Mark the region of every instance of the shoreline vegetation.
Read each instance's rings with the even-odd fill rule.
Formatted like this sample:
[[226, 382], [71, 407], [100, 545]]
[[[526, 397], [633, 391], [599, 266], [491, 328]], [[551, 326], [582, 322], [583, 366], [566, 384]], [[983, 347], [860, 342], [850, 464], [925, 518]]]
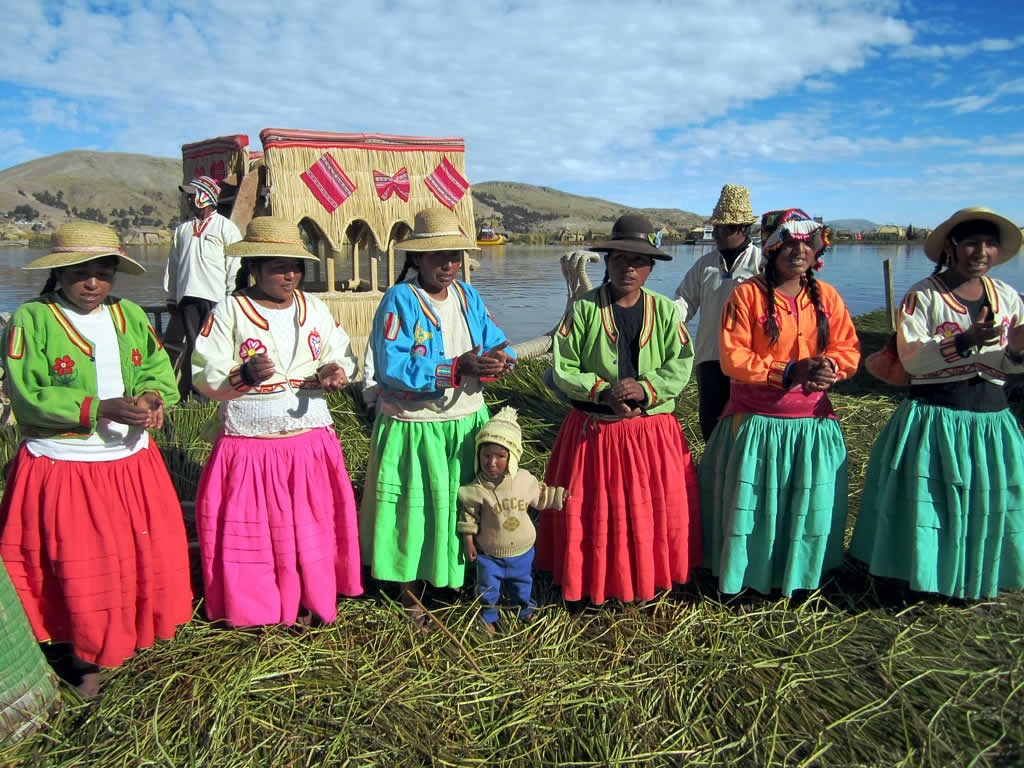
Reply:
[[[967, 603], [909, 594], [897, 584], [867, 579], [864, 569], [848, 561], [820, 590], [791, 600], [753, 595], [721, 596], [707, 572], [644, 606], [610, 604], [569, 613], [545, 574], [538, 577], [539, 621], [523, 627], [506, 613], [496, 638], [479, 632], [472, 597], [433, 591], [427, 599], [433, 632], [419, 633], [406, 622], [393, 592], [371, 583], [365, 598], [340, 600], [337, 623], [302, 631], [279, 626], [249, 631], [218, 629], [197, 614], [175, 639], [140, 652], [120, 669], [105, 672], [101, 698], [83, 703], [62, 686], [63, 707], [36, 736], [16, 745], [0, 745], [0, 766], [112, 766], [489, 765], [1011, 766], [1024, 764], [1024, 593], [1008, 592], [993, 600]], [[857, 513], [869, 448], [902, 396], [862, 372], [831, 394], [849, 449], [850, 503], [847, 539]], [[523, 467], [541, 476], [565, 408], [543, 387], [544, 360], [529, 360], [487, 391], [491, 409], [507, 404], [518, 408], [524, 435]], [[156, 435], [182, 499], [191, 500], [210, 446], [199, 435], [216, 406], [190, 404], [169, 409], [166, 428]], [[331, 395], [331, 408], [357, 494], [362, 490], [370, 429], [357, 393]], [[704, 450], [697, 426], [695, 384], [689, 384], [676, 408], [696, 461]], [[890, 332], [883, 311], [856, 318], [864, 355], [881, 347]], [[17, 445], [16, 429], [0, 431], [0, 454], [9, 461]]]

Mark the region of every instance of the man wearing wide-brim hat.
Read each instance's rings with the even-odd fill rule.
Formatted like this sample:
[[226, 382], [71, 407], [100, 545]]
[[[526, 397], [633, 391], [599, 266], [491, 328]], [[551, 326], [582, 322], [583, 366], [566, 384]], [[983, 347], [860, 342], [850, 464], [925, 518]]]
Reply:
[[710, 220], [716, 247], [702, 256], [689, 269], [676, 290], [675, 299], [686, 323], [700, 313], [695, 345], [695, 368], [699, 399], [699, 418], [702, 435], [707, 441], [729, 398], [730, 386], [728, 377], [722, 372], [719, 360], [718, 336], [721, 311], [730, 293], [736, 285], [758, 274], [760, 270], [761, 250], [750, 240], [749, 227], [758, 220], [751, 207], [748, 188], [728, 183], [723, 188]]
[[182, 329], [184, 337], [184, 349], [176, 368], [187, 373], [180, 380], [180, 390], [183, 400], [191, 390], [188, 376], [195, 339], [213, 306], [234, 290], [235, 277], [240, 265], [240, 259], [225, 256], [225, 247], [242, 240], [242, 234], [231, 220], [216, 211], [221, 190], [216, 180], [208, 176], [199, 176], [178, 187], [186, 199], [191, 216], [176, 228], [172, 237], [163, 283], [169, 311]]

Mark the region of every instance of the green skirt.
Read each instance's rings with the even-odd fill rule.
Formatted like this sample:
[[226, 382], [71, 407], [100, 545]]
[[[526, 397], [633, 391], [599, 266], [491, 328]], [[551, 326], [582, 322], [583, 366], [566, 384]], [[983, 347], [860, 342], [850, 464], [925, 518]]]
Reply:
[[474, 439], [478, 429], [490, 419], [486, 405], [474, 414], [455, 420], [431, 422], [400, 421], [385, 415], [379, 415], [374, 425], [373, 440], [359, 516], [360, 543], [363, 562], [369, 565], [373, 578], [397, 582], [424, 580], [436, 586], [458, 588], [464, 584], [466, 567], [460, 538], [456, 530], [458, 489], [474, 477]]
[[1024, 439], [1014, 416], [1008, 409], [992, 413], [976, 413], [935, 406], [908, 399], [899, 405], [872, 447], [862, 501], [851, 545], [851, 555], [866, 563], [873, 574], [907, 581], [911, 589], [960, 598], [994, 597], [1000, 588], [1024, 588]]
[[38, 645], [18, 597], [4, 568], [0, 567], [0, 741], [17, 740], [31, 733], [55, 706], [57, 701], [56, 681]]
[[723, 593], [735, 593], [747, 587], [766, 594], [777, 588], [789, 596], [794, 590], [818, 588], [824, 572], [841, 564], [843, 539], [847, 510], [847, 452], [838, 421], [830, 418], [784, 418], [738, 413], [719, 422], [710, 438], [698, 471], [704, 532], [705, 562], [716, 576]]

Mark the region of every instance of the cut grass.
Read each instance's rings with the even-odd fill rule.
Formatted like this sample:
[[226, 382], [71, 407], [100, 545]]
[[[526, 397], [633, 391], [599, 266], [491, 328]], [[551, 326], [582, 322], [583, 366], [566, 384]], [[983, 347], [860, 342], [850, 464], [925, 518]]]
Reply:
[[[1004, 766], [1024, 765], [1024, 595], [1015, 592], [969, 606], [938, 600], [909, 600], [897, 585], [869, 580], [858, 566], [847, 564], [818, 591], [799, 600], [719, 596], [706, 573], [643, 607], [611, 605], [570, 612], [558, 603], [558, 592], [543, 575], [537, 578], [540, 618], [529, 627], [504, 614], [498, 637], [477, 630], [477, 608], [469, 598], [442, 591], [430, 596], [433, 632], [421, 634], [404, 621], [400, 607], [384, 593], [340, 602], [337, 623], [303, 632], [277, 627], [256, 631], [219, 630], [197, 617], [173, 640], [141, 652], [119, 669], [107, 672], [101, 699], [83, 704], [65, 690], [65, 707], [41, 733], [18, 745], [0, 748], [0, 764], [34, 766], [143, 766], [479, 765]], [[544, 361], [529, 361], [489, 390], [490, 404], [518, 407], [525, 438], [524, 467], [540, 475], [566, 409], [543, 386]], [[900, 396], [860, 375], [832, 395], [849, 447], [852, 527], [871, 443]], [[197, 437], [215, 407], [191, 405], [173, 410], [159, 439], [181, 497], [191, 499], [210, 445]], [[357, 396], [343, 392], [330, 403], [357, 493], [363, 483], [369, 428]], [[689, 386], [676, 409], [697, 460], [704, 449], [697, 427], [695, 386]], [[879, 316], [876, 332], [871, 317], [857, 319], [867, 353], [880, 346], [887, 334]], [[4, 439], [0, 448], [11, 454], [16, 441]]]

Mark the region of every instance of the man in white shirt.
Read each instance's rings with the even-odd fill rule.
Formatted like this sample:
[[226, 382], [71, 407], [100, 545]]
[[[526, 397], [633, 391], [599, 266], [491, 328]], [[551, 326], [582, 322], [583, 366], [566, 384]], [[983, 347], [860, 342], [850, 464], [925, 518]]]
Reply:
[[699, 310], [700, 315], [696, 337], [694, 359], [699, 401], [699, 419], [702, 435], [707, 441], [729, 398], [730, 382], [721, 369], [718, 342], [721, 311], [735, 285], [761, 272], [761, 250], [750, 240], [749, 227], [759, 219], [752, 211], [748, 188], [727, 183], [722, 189], [719, 200], [709, 221], [712, 226], [716, 247], [699, 258], [691, 267], [676, 290], [675, 299], [684, 320], [688, 322]]
[[240, 259], [225, 256], [225, 247], [242, 239], [242, 234], [231, 220], [216, 211], [221, 189], [217, 182], [209, 176], [199, 176], [179, 188], [186, 198], [192, 216], [177, 227], [173, 235], [164, 277], [164, 286], [169, 311], [176, 317], [184, 332], [184, 348], [178, 370], [186, 372], [180, 380], [179, 386], [183, 400], [191, 391], [190, 377], [186, 373], [191, 370], [191, 358], [195, 340], [213, 306], [234, 290], [235, 276], [240, 266]]

